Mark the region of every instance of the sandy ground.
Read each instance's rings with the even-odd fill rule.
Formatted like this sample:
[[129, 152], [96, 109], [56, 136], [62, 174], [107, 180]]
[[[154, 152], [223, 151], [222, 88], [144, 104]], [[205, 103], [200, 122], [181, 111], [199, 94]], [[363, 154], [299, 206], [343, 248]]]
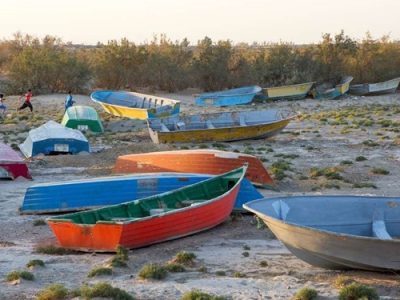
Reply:
[[[108, 175], [118, 155], [133, 153], [199, 147], [191, 144], [169, 146], [153, 144], [148, 135], [145, 122], [118, 118], [107, 115], [85, 95], [74, 96], [77, 104], [94, 106], [100, 113], [107, 131], [102, 135], [88, 134], [93, 149], [102, 151], [88, 155], [40, 157], [28, 163], [35, 180], [0, 181], [0, 295], [0, 299], [34, 299], [37, 292], [52, 283], [62, 283], [68, 288], [76, 288], [85, 283], [108, 282], [127, 291], [139, 299], [179, 299], [182, 294], [194, 288], [235, 299], [289, 299], [303, 286], [314, 287], [319, 293], [319, 299], [337, 299], [338, 291], [334, 285], [335, 278], [341, 274], [376, 288], [383, 299], [400, 299], [399, 278], [397, 274], [363, 272], [359, 271], [337, 272], [312, 267], [293, 256], [276, 240], [268, 229], [258, 229], [254, 217], [250, 215], [236, 215], [217, 228], [192, 236], [140, 249], [130, 251], [128, 268], [115, 268], [113, 275], [87, 278], [88, 271], [107, 262], [113, 254], [42, 255], [35, 253], [35, 246], [47, 243], [56, 243], [48, 226], [34, 226], [32, 222], [44, 216], [21, 216], [17, 213], [26, 189], [33, 184]], [[400, 160], [400, 94], [376, 97], [351, 97], [335, 101], [317, 101], [309, 99], [300, 101], [253, 104], [234, 108], [235, 110], [271, 108], [276, 107], [300, 113], [300, 117], [292, 122], [282, 133], [273, 139], [228, 143], [205, 143], [211, 148], [240, 151], [256, 155], [264, 160], [267, 168], [272, 169], [273, 162], [286, 161], [291, 169], [284, 171], [286, 176], [277, 181], [280, 192], [259, 190], [266, 196], [301, 194], [346, 194], [399, 196]], [[0, 121], [0, 139], [15, 147], [25, 139], [29, 130], [51, 119], [60, 121], [62, 116], [64, 95], [46, 95], [33, 98], [34, 114], [26, 110], [17, 114], [14, 109], [19, 105], [17, 97], [8, 97], [6, 102], [11, 108], [7, 117]], [[144, 264], [152, 262], [165, 263], [181, 250], [194, 252], [197, 257], [195, 266], [182, 273], [170, 273], [163, 281], [144, 281], [138, 279], [137, 273]], [[6, 274], [14, 270], [24, 270], [27, 262], [35, 258], [42, 259], [47, 267], [34, 269], [35, 280], [12, 285], [4, 280]], [[199, 91], [189, 90], [178, 94], [162, 94], [168, 97], [182, 100], [182, 113], [229, 110], [226, 108], [200, 108], [195, 106], [191, 95]], [[332, 168], [342, 177], [335, 179], [313, 175], [313, 168]], [[389, 171], [388, 175], [375, 174], [372, 168], [379, 168]], [[356, 156], [363, 156], [368, 160], [356, 161]], [[199, 267], [205, 267], [208, 272], [199, 272]], [[358, 188], [357, 184], [364, 184], [370, 187]], [[261, 267], [260, 261], [266, 261], [268, 265]], [[242, 255], [247, 250], [249, 257]], [[217, 276], [222, 270], [226, 274]]]

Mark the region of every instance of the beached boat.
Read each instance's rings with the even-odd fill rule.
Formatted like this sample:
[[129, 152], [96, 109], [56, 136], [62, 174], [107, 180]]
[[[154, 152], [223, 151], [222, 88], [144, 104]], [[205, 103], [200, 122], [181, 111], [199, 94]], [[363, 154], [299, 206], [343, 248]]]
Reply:
[[244, 87], [215, 92], [205, 93], [198, 95], [195, 99], [196, 105], [201, 106], [218, 106], [216, 107], [237, 105], [250, 103], [256, 95], [262, 91], [261, 87], [257, 86], [248, 86]]
[[182, 116], [178, 116], [160, 119], [154, 119], [148, 120], [148, 126], [151, 139], [155, 143], [209, 142], [216, 141], [234, 141], [250, 139], [261, 139], [270, 137], [275, 135], [285, 128], [294, 116], [286, 114], [279, 110], [272, 109], [268, 110], [248, 111], [227, 112]]
[[368, 84], [369, 83], [361, 84], [351, 85], [349, 91], [350, 94], [357, 95], [375, 95], [386, 94], [395, 93], [399, 85], [400, 79], [400, 77], [394, 79], [383, 82]]
[[25, 161], [21, 157], [20, 155], [9, 146], [0, 142], [0, 179], [14, 179], [21, 176], [31, 180], [31, 176]]
[[255, 185], [268, 188], [274, 188], [274, 183], [263, 163], [256, 157], [251, 155], [217, 150], [195, 149], [197, 150], [183, 150], [154, 152], [119, 156], [112, 172], [117, 174], [140, 173], [167, 172], [190, 173], [210, 174], [217, 175], [224, 173], [241, 166], [247, 164], [248, 166], [246, 174], [246, 178], [250, 180]]
[[342, 78], [342, 79], [339, 84], [338, 84], [334, 86], [332, 84], [328, 83], [322, 84], [313, 89], [311, 93], [315, 99], [335, 99], [343, 95], [349, 91], [351, 80], [352, 82], [353, 78], [354, 77], [349, 76]]
[[309, 82], [307, 83], [297, 84], [293, 85], [281, 86], [275, 87], [263, 88], [263, 94], [265, 95], [265, 99], [275, 100], [282, 99], [304, 99], [309, 93], [311, 89], [315, 82]]
[[180, 108], [180, 103], [179, 101], [157, 96], [142, 94], [134, 92], [102, 90], [94, 92], [90, 96], [92, 100], [100, 104], [106, 112], [116, 116], [137, 119], [143, 119], [172, 116], [172, 115], [179, 114]]
[[104, 131], [103, 126], [98, 114], [94, 108], [87, 106], [72, 106], [67, 109], [63, 117], [61, 124], [69, 128], [77, 129], [81, 131], [87, 131], [89, 130], [96, 133], [100, 133]]
[[[99, 178], [33, 185], [27, 189], [20, 211], [23, 214], [35, 214], [69, 212], [91, 209], [103, 206], [118, 204], [143, 198], [170, 191], [202, 181], [214, 177], [211, 175], [198, 174], [166, 173], [155, 173], [153, 174], [138, 174], [127, 176], [101, 177]], [[240, 185], [240, 189], [234, 207], [235, 210], [243, 210], [242, 205], [250, 201], [262, 198], [262, 196], [245, 177]]]
[[128, 248], [136, 248], [193, 234], [214, 227], [227, 219], [232, 211], [240, 185], [246, 170], [245, 166], [230, 172], [172, 191], [142, 199], [97, 209], [49, 218], [47, 222], [53, 231], [60, 245], [65, 248], [87, 251], [115, 251], [119, 245]]
[[375, 271], [400, 270], [400, 220], [400, 198], [386, 197], [351, 196], [294, 196], [257, 200], [245, 204], [244, 208], [254, 213], [263, 220], [282, 243], [296, 256], [314, 266], [331, 269], [359, 269]]
[[47, 155], [56, 154], [76, 154], [82, 152], [89, 152], [89, 143], [85, 136], [78, 130], [67, 128], [53, 121], [48, 121], [47, 123], [37, 128], [30, 130], [27, 138], [19, 147], [23, 154], [29, 158], [41, 154]]

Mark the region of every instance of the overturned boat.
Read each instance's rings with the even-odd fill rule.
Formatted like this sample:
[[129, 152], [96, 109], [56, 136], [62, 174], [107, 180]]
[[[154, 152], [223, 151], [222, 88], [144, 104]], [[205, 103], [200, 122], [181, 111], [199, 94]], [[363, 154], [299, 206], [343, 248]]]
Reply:
[[15, 151], [9, 146], [5, 144], [0, 142], [0, 179], [15, 179], [19, 177], [24, 177], [28, 179], [32, 178], [30, 174], [26, 163], [19, 154]]
[[199, 106], [217, 106], [217, 107], [238, 105], [250, 103], [256, 95], [262, 91], [261, 87], [257, 86], [247, 86], [243, 87], [215, 92], [204, 93], [199, 95], [195, 98], [195, 103]]
[[331, 269], [358, 269], [375, 271], [400, 270], [400, 220], [400, 198], [359, 196], [294, 196], [257, 200], [244, 204], [244, 208], [254, 213], [263, 220], [282, 243], [297, 257], [314, 266]]
[[81, 131], [91, 131], [95, 133], [102, 133], [104, 130], [103, 126], [98, 114], [94, 108], [87, 106], [72, 106], [67, 109], [63, 117], [61, 124], [68, 128], [77, 129]]

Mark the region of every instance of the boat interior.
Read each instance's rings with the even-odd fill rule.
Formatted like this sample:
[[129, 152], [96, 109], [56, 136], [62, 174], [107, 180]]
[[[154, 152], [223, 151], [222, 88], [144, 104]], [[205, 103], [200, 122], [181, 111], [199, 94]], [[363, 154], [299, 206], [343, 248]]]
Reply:
[[250, 207], [266, 215], [286, 222], [295, 225], [299, 225], [332, 232], [367, 237], [373, 237], [386, 240], [393, 239], [400, 236], [400, 198], [370, 197], [344, 196], [317, 196], [309, 197], [301, 197], [280, 198], [269, 201], [260, 202]]
[[73, 213], [54, 217], [47, 219], [51, 221], [72, 222], [78, 224], [87, 224], [125, 222], [130, 222], [147, 217], [161, 214], [191, 206], [197, 205], [213, 199], [222, 195], [231, 189], [240, 179], [243, 172], [242, 167], [222, 176], [214, 177], [198, 183], [185, 187], [179, 189], [175, 191], [153, 196], [146, 198], [125, 203], [82, 212]]
[[252, 126], [277, 122], [285, 118], [280, 110], [268, 110], [264, 111], [233, 112], [200, 115], [194, 115], [183, 117], [176, 116], [162, 119], [153, 119], [148, 121], [151, 129], [155, 131], [167, 132], [174, 131], [196, 130], [203, 129], [212, 129], [232, 127], [237, 127]]

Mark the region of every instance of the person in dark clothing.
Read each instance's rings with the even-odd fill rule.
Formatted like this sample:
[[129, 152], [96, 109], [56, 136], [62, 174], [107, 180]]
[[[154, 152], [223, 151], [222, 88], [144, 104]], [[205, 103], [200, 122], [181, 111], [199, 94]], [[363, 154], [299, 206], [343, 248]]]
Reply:
[[23, 97], [25, 97], [24, 103], [18, 109], [18, 111], [25, 109], [27, 107], [29, 107], [30, 111], [33, 112], [33, 107], [31, 103], [32, 93], [30, 88], [27, 93], [25, 95], [20, 97], [20, 100]]

